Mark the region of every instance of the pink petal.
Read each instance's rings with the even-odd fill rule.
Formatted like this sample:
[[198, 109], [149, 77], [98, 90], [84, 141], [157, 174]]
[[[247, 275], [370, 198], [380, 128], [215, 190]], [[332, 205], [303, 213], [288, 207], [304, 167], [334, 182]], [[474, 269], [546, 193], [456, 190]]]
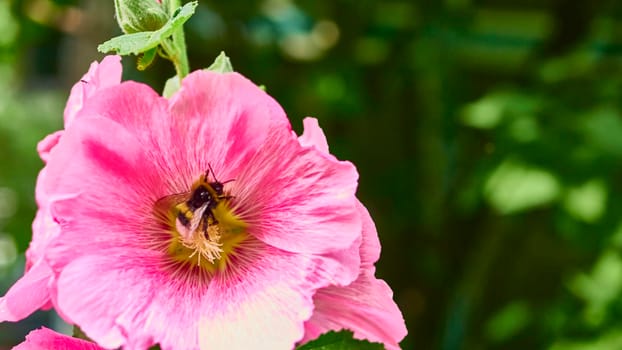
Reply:
[[154, 201], [165, 193], [158, 171], [152, 167], [152, 163], [132, 134], [110, 119], [86, 116], [77, 119], [56, 148], [53, 160], [48, 165], [44, 186], [54, 190], [55, 195], [51, 197], [50, 210], [55, 220], [60, 223], [62, 233], [46, 253], [51, 263], [57, 269], [80, 255], [112, 247], [144, 247], [147, 243], [144, 239], [154, 239], [150, 236], [140, 235], [145, 231], [146, 223], [155, 221], [152, 211]]
[[[150, 278], [149, 272], [139, 268], [141, 264], [136, 264], [136, 259], [142, 259], [142, 265], [153, 261], [153, 255], [145, 251], [133, 251], [128, 249], [124, 251], [118, 251], [105, 256], [90, 255], [75, 259], [61, 272], [57, 282], [58, 294], [57, 307], [80, 327], [92, 339], [105, 348], [117, 348], [126, 343], [127, 337], [132, 337], [137, 348], [145, 348], [153, 344], [152, 338], [145, 334], [147, 320], [144, 311], [152, 301], [155, 293], [171, 286], [164, 284], [160, 285], [155, 278]], [[180, 331], [180, 339], [189, 334]], [[165, 322], [165, 319], [160, 318], [152, 322]]]
[[358, 207], [363, 220], [363, 242], [360, 248], [361, 258], [361, 271], [356, 281], [350, 285], [345, 287], [333, 286], [320, 289], [314, 297], [315, 309], [313, 316], [305, 325], [305, 336], [302, 342], [307, 342], [328, 331], [346, 329], [353, 331], [355, 338], [384, 343], [387, 349], [399, 349], [398, 343], [404, 338], [407, 332], [403, 318], [400, 311], [392, 298], [393, 294], [390, 288], [385, 282], [374, 277], [374, 264], [378, 259], [380, 251], [380, 246], [374, 223], [364, 206], [359, 203]]
[[303, 119], [304, 131], [302, 135], [298, 139], [301, 145], [307, 147], [316, 147], [321, 153], [329, 154], [329, 147], [325, 136], [322, 130], [319, 126], [318, 120], [314, 118], [308, 117]]
[[400, 349], [398, 343], [404, 338], [407, 333], [402, 315], [392, 298], [392, 292], [389, 286], [383, 281], [375, 278], [372, 273], [364, 271], [354, 283], [346, 287], [329, 287], [319, 290], [314, 297], [315, 309], [313, 316], [305, 325], [306, 332], [303, 343], [316, 338], [320, 335], [331, 330], [347, 329], [353, 331], [355, 338], [384, 343], [387, 349]]
[[95, 62], [92, 63], [88, 72], [73, 86], [64, 111], [64, 119], [66, 129], [72, 123], [78, 113], [82, 108], [86, 101], [98, 91], [102, 89], [116, 85], [121, 82], [122, 69], [120, 56], [105, 56], [101, 63]]
[[170, 100], [170, 120], [173, 135], [168, 147], [162, 149], [171, 159], [184, 162], [176, 167], [185, 171], [182, 175], [195, 179], [206, 171], [209, 165], [216, 171], [215, 176], [222, 181], [236, 179], [239, 168], [247, 166], [248, 161], [258, 150], [268, 136], [271, 129], [278, 128], [289, 129], [289, 123], [281, 107], [269, 96], [250, 81], [237, 73], [223, 74], [205, 71], [197, 71], [192, 73], [183, 80], [181, 88]]
[[104, 350], [101, 347], [94, 343], [60, 334], [46, 328], [42, 328], [30, 332], [26, 337], [25, 341], [13, 348], [13, 350]]
[[260, 150], [236, 177], [236, 181], [232, 185], [232, 190], [240, 204], [240, 216], [250, 223], [252, 234], [270, 245], [292, 252], [324, 254], [328, 252], [347, 248], [360, 236], [361, 222], [357, 211], [355, 194], [358, 175], [354, 166], [348, 162], [341, 162], [313, 148], [302, 147], [294, 136], [288, 131], [275, 129]]
[[242, 279], [229, 278], [225, 275], [214, 279], [210, 284], [208, 294], [202, 307], [202, 316], [199, 332], [201, 349], [291, 349], [296, 342], [303, 337], [303, 324], [310, 316], [313, 308], [312, 296], [318, 285], [326, 284], [326, 280], [314, 268], [316, 258], [287, 253], [267, 245], [259, 258], [243, 272]]
[[373, 265], [377, 262], [380, 256], [381, 246], [375, 224], [368, 211], [361, 202], [357, 202], [357, 207], [362, 220], [362, 241], [360, 254], [361, 258], [361, 270], [370, 270], [373, 272], [375, 268]]
[[49, 280], [52, 273], [48, 265], [40, 261], [29, 270], [11, 287], [4, 297], [0, 298], [0, 322], [9, 321], [13, 322], [18, 321], [28, 316], [35, 311], [47, 305], [50, 300], [48, 289]]
[[43, 140], [39, 142], [37, 146], [37, 150], [41, 158], [46, 164], [48, 159], [50, 151], [54, 148], [60, 139], [64, 131], [60, 130], [46, 136]]
[[107, 252], [101, 255], [90, 254], [73, 261], [62, 271], [58, 281], [58, 306], [92, 338], [104, 347], [112, 348], [124, 345], [130, 349], [142, 349], [159, 342], [163, 350], [174, 349], [179, 350], [196, 349], [200, 338], [202, 349], [270, 349], [291, 348], [304, 334], [303, 322], [310, 317], [313, 307], [312, 297], [317, 288], [328, 285], [328, 278], [338, 266], [327, 259], [288, 253], [256, 242], [247, 247], [239, 261], [234, 261], [227, 272], [216, 274], [207, 285], [181, 274], [176, 276], [166, 269], [160, 256], [152, 252], [127, 249]]

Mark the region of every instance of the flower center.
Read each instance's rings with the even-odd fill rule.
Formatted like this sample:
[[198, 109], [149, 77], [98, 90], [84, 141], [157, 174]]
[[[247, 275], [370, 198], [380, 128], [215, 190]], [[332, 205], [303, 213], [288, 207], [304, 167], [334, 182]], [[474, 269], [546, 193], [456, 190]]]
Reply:
[[248, 237], [246, 230], [247, 225], [235, 213], [231, 206], [232, 196], [225, 192], [224, 184], [216, 180], [212, 182], [208, 181], [208, 172], [196, 181], [188, 193], [161, 198], [156, 204], [156, 208], [166, 211], [159, 217], [164, 217], [166, 225], [170, 233], [170, 237], [167, 248], [167, 252], [176, 262], [198, 266], [210, 272], [218, 270], [224, 270], [236, 247]]

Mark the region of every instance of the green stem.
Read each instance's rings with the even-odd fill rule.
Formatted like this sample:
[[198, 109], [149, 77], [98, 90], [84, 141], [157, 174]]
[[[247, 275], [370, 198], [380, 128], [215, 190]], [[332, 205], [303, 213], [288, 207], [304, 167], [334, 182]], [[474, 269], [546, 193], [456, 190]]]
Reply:
[[173, 44], [176, 49], [178, 53], [176, 68], [177, 74], [179, 76], [180, 80], [186, 76], [189, 72], [189, 63], [187, 55], [187, 49], [185, 41], [185, 35], [182, 26], [180, 29], [173, 33]]
[[[174, 32], [171, 38], [171, 42], [166, 41], [162, 43], [162, 46], [166, 52], [174, 66], [177, 74], [180, 80], [184, 78], [190, 72], [187, 54], [187, 50], [183, 28], [183, 26]], [[181, 7], [181, 0], [168, 0], [169, 7], [167, 11], [171, 17], [177, 9]]]

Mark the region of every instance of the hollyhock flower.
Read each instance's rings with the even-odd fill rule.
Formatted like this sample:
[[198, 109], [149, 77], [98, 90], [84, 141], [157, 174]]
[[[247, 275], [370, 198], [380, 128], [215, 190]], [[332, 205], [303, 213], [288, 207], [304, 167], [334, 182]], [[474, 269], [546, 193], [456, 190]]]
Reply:
[[[359, 275], [352, 284], [345, 286], [330, 286], [318, 290], [314, 297], [315, 308], [312, 317], [305, 324], [305, 335], [301, 343], [314, 339], [323, 333], [345, 329], [353, 331], [354, 337], [384, 344], [387, 350], [401, 349], [398, 344], [408, 333], [400, 311], [392, 298], [392, 292], [389, 286], [383, 281], [375, 278], [375, 262], [380, 258], [380, 244], [374, 223], [366, 208], [359, 202], [358, 209], [362, 219], [362, 243], [360, 247], [361, 265]], [[304, 133], [299, 139], [302, 145], [314, 146], [325, 154], [329, 153], [327, 140], [315, 119], [307, 118], [304, 122]]]
[[[45, 279], [53, 304], [65, 319], [80, 326], [89, 337], [105, 348], [145, 349], [158, 342], [162, 349], [198, 349], [200, 322], [201, 342], [205, 349], [289, 349], [305, 335], [304, 322], [312, 316], [315, 291], [328, 286], [349, 286], [359, 275], [363, 217], [355, 195], [357, 176], [354, 166], [297, 139], [281, 107], [255, 85], [238, 74], [197, 71], [185, 78], [178, 93], [167, 100], [143, 84], [127, 82], [98, 90], [87, 98], [49, 154], [44, 176], [40, 176], [37, 191], [45, 197], [44, 222], [52, 223], [53, 235], [35, 237], [45, 248], [43, 262], [52, 269], [52, 278]], [[27, 299], [13, 302], [26, 304], [29, 310], [36, 306]]]
[[[18, 321], [40, 308], [51, 308], [49, 286], [53, 277], [52, 271], [43, 258], [44, 252], [50, 239], [58, 234], [59, 230], [58, 224], [54, 221], [49, 211], [49, 204], [52, 199], [51, 195], [45, 192], [42, 185], [46, 176], [47, 167], [43, 167], [37, 179], [36, 198], [39, 208], [33, 223], [33, 238], [29, 248], [26, 253], [26, 274], [14, 284], [4, 297], [0, 298], [0, 321]], [[119, 56], [108, 56], [100, 63], [94, 62], [87, 73], [83, 77], [72, 89], [64, 113], [64, 119], [65, 127], [69, 127], [76, 115], [81, 109], [85, 101], [97, 91], [121, 83], [121, 65]], [[39, 143], [38, 148], [41, 159], [46, 162], [52, 149], [56, 146], [64, 131], [60, 130], [50, 135]]]
[[42, 328], [30, 332], [26, 337], [25, 341], [13, 348], [13, 350], [50, 350], [54, 349], [59, 350], [59, 349], [66, 350], [105, 350], [94, 343], [60, 334], [46, 328]]

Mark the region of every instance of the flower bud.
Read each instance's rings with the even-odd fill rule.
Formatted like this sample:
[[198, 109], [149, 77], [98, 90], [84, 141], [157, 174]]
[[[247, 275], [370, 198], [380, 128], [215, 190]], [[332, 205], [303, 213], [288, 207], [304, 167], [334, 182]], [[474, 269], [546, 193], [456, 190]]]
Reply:
[[148, 31], [154, 31], [160, 29], [168, 20], [168, 16], [159, 1], [155, 0], [115, 0], [115, 7], [117, 22], [125, 34]]

